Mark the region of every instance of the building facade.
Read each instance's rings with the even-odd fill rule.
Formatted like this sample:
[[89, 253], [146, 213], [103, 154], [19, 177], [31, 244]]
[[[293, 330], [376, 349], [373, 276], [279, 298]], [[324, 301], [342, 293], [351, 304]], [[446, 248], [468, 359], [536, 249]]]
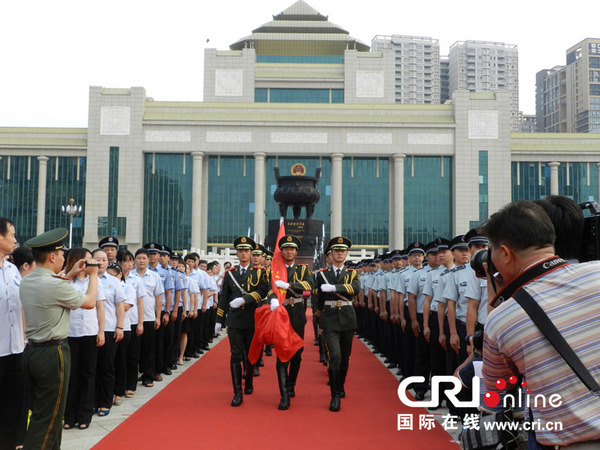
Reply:
[[347, 235], [357, 249], [403, 248], [408, 242], [464, 233], [512, 199], [535, 199], [551, 193], [569, 195], [577, 201], [598, 200], [600, 152], [600, 137], [589, 134], [512, 133], [512, 93], [455, 91], [446, 104], [405, 105], [395, 103], [395, 70], [393, 52], [372, 52], [301, 0], [227, 50], [205, 50], [204, 102], [152, 101], [141, 86], [122, 89], [93, 86], [89, 92], [88, 128], [0, 128], [0, 215], [14, 219], [20, 242], [47, 229], [69, 224], [60, 207], [73, 198], [84, 210], [74, 221], [73, 244], [94, 247], [104, 235], [117, 236], [121, 244], [134, 248], [152, 240], [176, 249], [213, 250], [230, 246], [236, 236], [250, 234], [263, 242], [268, 220], [279, 218], [279, 209], [272, 196], [276, 186], [274, 167], [287, 176], [293, 164], [302, 164], [310, 176], [320, 167], [322, 172], [318, 185], [321, 195], [313, 217], [325, 223], [324, 236]]
[[568, 49], [566, 53], [566, 65], [540, 71], [536, 76], [536, 114], [539, 126], [538, 131], [555, 132], [586, 133], [600, 133], [600, 39], [587, 38]]

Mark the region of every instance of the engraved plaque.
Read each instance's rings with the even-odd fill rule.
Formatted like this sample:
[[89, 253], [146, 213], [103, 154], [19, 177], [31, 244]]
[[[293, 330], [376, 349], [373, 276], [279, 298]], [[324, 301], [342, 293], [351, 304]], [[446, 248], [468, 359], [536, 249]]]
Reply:
[[130, 134], [130, 120], [131, 108], [128, 106], [101, 106], [100, 125], [100, 135], [113, 136], [126, 136]]
[[384, 74], [382, 71], [378, 72], [368, 72], [360, 71], [356, 73], [356, 97], [361, 98], [384, 98]]
[[215, 69], [215, 96], [230, 96], [237, 97], [243, 95], [243, 70], [241, 69], [232, 70], [220, 69]]
[[498, 110], [470, 110], [468, 113], [468, 135], [469, 139], [480, 139], [485, 140], [498, 139], [499, 128], [498, 121]]

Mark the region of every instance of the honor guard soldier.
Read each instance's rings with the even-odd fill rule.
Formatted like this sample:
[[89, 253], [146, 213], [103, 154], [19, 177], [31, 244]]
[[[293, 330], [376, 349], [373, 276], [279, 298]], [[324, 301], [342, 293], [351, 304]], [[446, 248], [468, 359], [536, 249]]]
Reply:
[[108, 260], [108, 264], [112, 264], [117, 262], [116, 260], [119, 244], [118, 238], [111, 236], [103, 238], [99, 241], [98, 246], [101, 249], [106, 253]]
[[[60, 228], [46, 232], [27, 241], [25, 245], [31, 248], [36, 262], [36, 269], [21, 281], [20, 294], [26, 325], [25, 332], [29, 341], [23, 355], [23, 366], [29, 393], [29, 408], [32, 412], [23, 447], [34, 449], [44, 448], [57, 449], [61, 447], [62, 427], [61, 421], [65, 410], [71, 363], [69, 346], [67, 341], [70, 319], [70, 311], [78, 308], [91, 309], [95, 306], [98, 289], [98, 263], [92, 259], [78, 261], [65, 277], [58, 276], [64, 264], [63, 242], [69, 233], [66, 229]], [[89, 275], [89, 286], [85, 294], [74, 289], [68, 281], [83, 271]]]
[[[265, 269], [251, 267], [250, 260], [252, 250], [256, 244], [250, 237], [239, 237], [234, 240], [239, 265], [233, 267], [227, 271], [223, 279], [222, 291], [219, 298], [215, 328], [215, 334], [219, 334], [223, 325], [227, 326], [231, 352], [230, 365], [234, 394], [231, 406], [236, 407], [241, 405], [243, 401], [243, 393], [250, 395], [253, 391], [253, 384], [254, 368], [247, 360], [247, 356], [254, 333], [254, 313], [259, 302], [268, 295], [269, 287], [269, 282]], [[242, 394], [242, 364], [246, 365], [246, 371], [244, 391]]]
[[327, 269], [319, 271], [315, 277], [315, 284], [318, 294], [317, 303], [318, 307], [319, 325], [323, 330], [323, 334], [329, 354], [329, 378], [331, 394], [330, 411], [340, 411], [340, 398], [345, 397], [344, 385], [348, 369], [354, 334], [357, 324], [355, 312], [351, 298], [360, 291], [360, 275], [354, 270], [347, 270], [345, 266], [348, 250], [351, 246], [351, 241], [343, 236], [331, 238], [326, 249], [326, 253], [331, 249], [332, 257], [332, 265]]
[[[287, 269], [287, 282], [280, 280], [275, 281], [276, 287], [286, 290], [286, 297], [283, 305], [288, 313], [292, 327], [299, 337], [303, 339], [306, 321], [306, 310], [304, 300], [312, 292], [314, 285], [314, 278], [306, 265], [296, 264], [295, 259], [301, 247], [301, 241], [298, 237], [291, 235], [285, 235], [279, 240], [278, 245], [281, 250], [282, 256]], [[283, 410], [288, 409], [290, 404], [289, 399], [295, 397], [295, 386], [301, 363], [303, 348], [302, 346], [287, 363], [283, 363], [277, 358], [276, 366], [281, 399], [278, 409]], [[280, 306], [276, 294], [270, 291], [271, 311]]]

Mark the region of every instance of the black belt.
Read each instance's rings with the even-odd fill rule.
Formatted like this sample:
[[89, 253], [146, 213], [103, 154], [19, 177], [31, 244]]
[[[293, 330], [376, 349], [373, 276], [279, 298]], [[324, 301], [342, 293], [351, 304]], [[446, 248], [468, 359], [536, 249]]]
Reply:
[[65, 337], [65, 339], [56, 340], [52, 340], [43, 342], [35, 342], [29, 341], [27, 345], [33, 347], [44, 347], [57, 346], [66, 344], [68, 341]]

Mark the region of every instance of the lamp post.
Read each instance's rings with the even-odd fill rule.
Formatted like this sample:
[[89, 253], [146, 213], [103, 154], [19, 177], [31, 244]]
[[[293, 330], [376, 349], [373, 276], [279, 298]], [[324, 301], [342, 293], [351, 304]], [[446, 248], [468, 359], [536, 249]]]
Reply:
[[73, 221], [73, 217], [81, 215], [82, 210], [82, 206], [75, 205], [75, 200], [70, 198], [67, 206], [61, 206], [63, 216], [64, 215], [69, 215], [69, 248], [72, 248], [72, 237]]

